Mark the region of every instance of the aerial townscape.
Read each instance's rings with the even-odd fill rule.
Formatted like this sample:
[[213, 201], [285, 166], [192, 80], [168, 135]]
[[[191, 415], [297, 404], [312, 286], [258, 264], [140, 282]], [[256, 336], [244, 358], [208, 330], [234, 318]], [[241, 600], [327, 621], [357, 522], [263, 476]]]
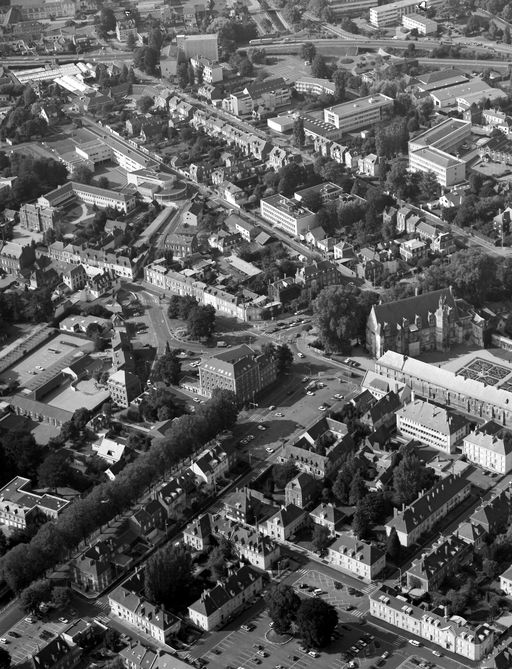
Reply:
[[512, 669], [512, 0], [0, 0], [0, 669]]

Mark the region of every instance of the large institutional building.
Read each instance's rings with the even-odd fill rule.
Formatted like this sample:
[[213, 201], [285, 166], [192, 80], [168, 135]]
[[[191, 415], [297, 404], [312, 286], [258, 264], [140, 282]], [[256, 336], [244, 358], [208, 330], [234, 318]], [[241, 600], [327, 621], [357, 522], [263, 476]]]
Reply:
[[425, 351], [436, 350], [448, 350], [455, 344], [462, 343], [467, 335], [472, 332], [471, 315], [460, 310], [450, 288], [447, 288], [392, 302], [373, 306], [367, 321], [366, 334], [366, 346], [374, 357], [379, 358], [387, 349], [415, 357]]
[[276, 380], [276, 361], [270, 356], [256, 352], [245, 344], [213, 356], [202, 362], [199, 367], [200, 390], [201, 394], [209, 398], [216, 388], [231, 390], [240, 402], [253, 401], [257, 394]]

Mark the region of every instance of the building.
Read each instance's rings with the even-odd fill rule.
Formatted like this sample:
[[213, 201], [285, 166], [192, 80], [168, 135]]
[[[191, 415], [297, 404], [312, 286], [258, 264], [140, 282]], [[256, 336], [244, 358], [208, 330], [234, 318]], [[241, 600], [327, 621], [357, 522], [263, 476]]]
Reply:
[[215, 486], [220, 478], [230, 470], [237, 460], [238, 452], [234, 446], [224, 442], [220, 443], [216, 443], [212, 446], [204, 450], [199, 456], [195, 458], [189, 468], [199, 481], [210, 486]]
[[466, 177], [466, 162], [434, 147], [431, 146], [418, 149], [409, 153], [409, 169], [412, 171], [433, 172], [435, 175], [440, 185], [444, 188], [452, 187], [464, 181]]
[[38, 205], [45, 207], [54, 207], [68, 202], [75, 197], [79, 200], [98, 207], [103, 208], [111, 207], [124, 213], [128, 213], [136, 207], [136, 198], [135, 193], [120, 192], [109, 189], [97, 188], [99, 187], [73, 182], [68, 182], [43, 196], [38, 199]]
[[0, 243], [0, 269], [7, 274], [15, 276], [21, 275], [22, 271], [31, 267], [35, 260], [35, 251], [32, 245], [23, 245], [9, 241], [4, 243]]
[[405, 241], [400, 244], [400, 257], [408, 263], [415, 263], [428, 255], [428, 248], [426, 242], [415, 238]]
[[324, 94], [330, 95], [334, 95], [336, 91], [336, 87], [334, 83], [326, 79], [323, 79], [311, 77], [303, 77], [296, 80], [293, 85], [296, 91], [300, 93], [304, 93], [317, 96]]
[[490, 499], [485, 501], [474, 511], [469, 520], [474, 525], [481, 527], [487, 535], [493, 536], [506, 531], [510, 521], [512, 500], [508, 490], [503, 490]]
[[408, 547], [415, 543], [423, 533], [431, 530], [435, 524], [468, 497], [471, 491], [471, 483], [459, 475], [449, 475], [437, 483], [428, 491], [424, 493], [402, 511], [395, 510], [394, 518], [385, 524], [388, 537], [394, 527], [402, 545]]
[[318, 485], [316, 480], [308, 474], [304, 473], [300, 473], [289, 481], [285, 487], [285, 505], [293, 504], [300, 508], [305, 508], [316, 499], [318, 492]]
[[219, 57], [218, 50], [218, 36], [215, 32], [211, 34], [196, 34], [184, 35], [186, 34], [177, 35], [176, 39], [178, 50], [182, 52], [186, 59], [189, 60], [197, 56], [217, 62]]
[[112, 400], [118, 407], [128, 408], [130, 404], [141, 392], [141, 387], [139, 378], [134, 374], [125, 370], [119, 370], [110, 375], [107, 385]]
[[409, 356], [419, 356], [423, 351], [436, 350], [448, 350], [455, 344], [462, 343], [471, 330], [470, 318], [458, 308], [457, 303], [450, 288], [446, 288], [391, 302], [373, 306], [369, 315], [366, 328], [366, 346], [374, 357], [378, 358], [390, 349]]
[[[299, 437], [295, 442], [286, 444], [284, 455], [280, 457], [281, 462], [292, 461], [301, 472], [309, 474], [316, 479], [322, 479], [335, 473], [340, 465], [345, 454], [353, 450], [354, 444], [351, 436], [347, 434], [347, 428], [345, 424], [330, 418], [322, 416], [311, 425]], [[326, 442], [329, 446], [325, 447]]]
[[467, 378], [463, 375], [423, 362], [413, 357], [388, 350], [376, 362], [376, 372], [382, 376], [406, 384], [414, 391], [416, 395], [463, 412], [472, 416], [476, 419], [489, 420], [493, 419], [505, 426], [512, 424], [512, 393], [504, 388], [488, 385], [478, 379]]
[[200, 74], [201, 81], [208, 84], [212, 84], [220, 82], [223, 80], [223, 67], [217, 62], [200, 56], [196, 56], [190, 61], [196, 75]]
[[359, 17], [360, 16], [371, 8], [377, 6], [377, 0], [331, 0], [329, 7], [334, 14], [336, 18], [340, 17], [349, 16]]
[[224, 626], [230, 617], [263, 590], [262, 574], [250, 566], [245, 566], [230, 574], [224, 584], [219, 584], [209, 591], [204, 591], [200, 598], [195, 603], [188, 607], [188, 613], [191, 620], [198, 628], [208, 631]]
[[437, 589], [444, 579], [456, 570], [469, 559], [473, 551], [473, 546], [467, 541], [455, 535], [439, 538], [427, 553], [423, 553], [421, 557], [413, 561], [406, 573], [407, 588], [418, 588], [428, 592]]
[[318, 525], [327, 528], [331, 537], [335, 537], [341, 534], [341, 529], [346, 519], [346, 515], [332, 503], [326, 503], [322, 502], [311, 511], [310, 511], [309, 516], [315, 525]]
[[181, 625], [181, 620], [161, 607], [150, 602], [144, 597], [144, 571], [137, 571], [134, 575], [125, 581], [108, 595], [110, 610], [113, 615], [144, 633], [162, 644], [166, 644], [172, 634], [176, 633]]
[[78, 645], [73, 643], [69, 643], [60, 635], [59, 635], [40, 648], [38, 643], [36, 648], [31, 656], [31, 665], [33, 669], [72, 669], [81, 663], [82, 648]]
[[328, 260], [314, 260], [296, 269], [295, 282], [303, 291], [308, 291], [311, 297], [318, 293], [321, 289], [327, 286], [340, 284], [343, 280], [342, 275], [336, 264]]
[[419, 35], [424, 35], [437, 34], [438, 28], [438, 23], [435, 21], [417, 13], [410, 14], [402, 15], [402, 25], [409, 30], [416, 30]]
[[292, 541], [297, 530], [304, 525], [308, 517], [307, 512], [292, 504], [290, 504], [280, 508], [262, 523], [258, 525], [259, 529], [261, 533], [282, 543], [288, 541]]
[[185, 528], [183, 532], [183, 540], [186, 545], [191, 547], [193, 550], [201, 552], [210, 544], [212, 531], [210, 516], [207, 514], [203, 514], [189, 523]]
[[314, 227], [316, 218], [314, 213], [299, 203], [295, 199], [291, 199], [279, 194], [277, 194], [260, 200], [260, 214], [263, 219], [271, 224], [275, 227], [283, 230], [290, 235], [296, 237], [306, 232], [309, 228]]
[[434, 147], [442, 151], [449, 152], [456, 149], [462, 144], [469, 139], [471, 132], [471, 122], [466, 121], [454, 118], [448, 118], [443, 121], [410, 139], [408, 144], [409, 152], [428, 147]]
[[454, 453], [457, 445], [467, 434], [470, 428], [470, 422], [462, 416], [441, 406], [418, 399], [414, 399], [396, 412], [397, 430], [403, 437], [409, 440], [416, 440], [427, 446], [449, 453]]
[[456, 85], [467, 82], [469, 77], [466, 73], [453, 67], [449, 67], [441, 70], [419, 74], [415, 77], [415, 88], [422, 92], [427, 92], [429, 91]]
[[120, 42], [125, 43], [127, 42], [130, 35], [134, 37], [137, 43], [138, 37], [136, 22], [132, 19], [127, 18], [116, 22], [116, 28], [115, 28], [117, 40]]
[[374, 95], [354, 99], [355, 100], [324, 109], [324, 122], [334, 126], [344, 132], [348, 132], [366, 127], [374, 124], [382, 120], [384, 114], [387, 110], [391, 110], [394, 104], [393, 99], [385, 95], [379, 93]]
[[[414, 0], [398, 0], [398, 1], [370, 8], [370, 23], [375, 27], [380, 28], [390, 26], [399, 25], [403, 16], [417, 13], [418, 3]], [[429, 6], [435, 7], [442, 4], [442, 0], [431, 0]]]
[[77, 7], [75, 0], [51, 0], [48, 2], [42, 2], [39, 0], [17, 0], [13, 5], [19, 11], [21, 20], [26, 21], [53, 20], [57, 18], [74, 18]]
[[368, 583], [372, 581], [386, 566], [386, 556], [384, 550], [368, 542], [359, 540], [347, 532], [343, 533], [328, 547], [327, 558], [331, 566], [335, 568], [348, 573]]
[[493, 421], [489, 421], [483, 425], [479, 426], [464, 438], [462, 449], [463, 454], [471, 462], [489, 471], [498, 473], [502, 475], [508, 474], [512, 469], [512, 446], [511, 433]]
[[33, 514], [42, 513], [50, 519], [54, 520], [70, 505], [69, 501], [55, 495], [34, 492], [29, 479], [17, 476], [0, 489], [0, 519], [3, 524], [21, 530], [25, 529]]
[[200, 393], [206, 397], [211, 397], [213, 390], [220, 388], [230, 390], [235, 394], [239, 402], [243, 403], [254, 400], [257, 394], [273, 383], [277, 377], [275, 358], [262, 353], [257, 353], [245, 344], [215, 355], [201, 362], [198, 369], [199, 375]]
[[504, 573], [500, 575], [500, 588], [507, 596], [512, 596], [512, 565], [506, 569]]
[[383, 586], [369, 595], [370, 603], [370, 615], [405, 632], [408, 637], [423, 639], [445, 651], [459, 655], [473, 661], [481, 661], [494, 647], [494, 634], [491, 628], [486, 624], [471, 627], [464, 619], [459, 616], [449, 617], [445, 614], [441, 615], [433, 611], [429, 611], [409, 603], [405, 598], [386, 586]]
[[436, 109], [445, 109], [456, 106], [461, 111], [470, 106], [473, 102], [477, 103], [482, 99], [487, 98], [492, 102], [503, 97], [503, 91], [498, 88], [492, 88], [486, 82], [479, 78], [475, 78], [457, 85], [435, 90], [430, 92], [430, 96]]
[[58, 214], [57, 210], [51, 207], [43, 207], [36, 204], [31, 204], [27, 203], [20, 206], [19, 215], [19, 219], [20, 225], [28, 230], [36, 232], [46, 232], [51, 229], [53, 230], [58, 218]]

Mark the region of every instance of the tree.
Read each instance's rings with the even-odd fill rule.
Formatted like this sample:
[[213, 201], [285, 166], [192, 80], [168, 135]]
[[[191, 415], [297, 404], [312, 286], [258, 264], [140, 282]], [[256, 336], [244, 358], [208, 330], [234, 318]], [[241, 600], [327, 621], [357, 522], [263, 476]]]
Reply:
[[358, 504], [367, 493], [367, 488], [363, 478], [359, 469], [357, 469], [352, 479], [350, 486], [349, 498], [349, 502], [352, 506]]
[[50, 581], [45, 579], [36, 581], [24, 589], [20, 596], [20, 602], [25, 612], [34, 613], [39, 609], [40, 604], [50, 601], [51, 595], [51, 588]]
[[137, 41], [135, 36], [133, 32], [130, 32], [127, 37], [126, 44], [126, 46], [127, 50], [132, 51], [134, 50], [137, 44]]
[[367, 507], [360, 503], [356, 507], [352, 521], [352, 531], [358, 539], [363, 539], [367, 537], [370, 531], [372, 523], [371, 516]]
[[208, 561], [207, 566], [210, 570], [212, 577], [217, 580], [221, 580], [225, 578], [227, 574], [227, 569], [226, 558], [221, 548], [217, 547], [210, 552]]
[[12, 465], [17, 474], [32, 479], [36, 477], [37, 469], [44, 456], [44, 451], [36, 442], [32, 434], [25, 432], [9, 432], [4, 441], [4, 450], [6, 458]]
[[[109, 189], [110, 185], [109, 179], [105, 176], [101, 176], [98, 180], [98, 187], [104, 189]], [[97, 214], [99, 213], [101, 212], [97, 212]], [[96, 214], [95, 217], [96, 219]]]
[[397, 496], [398, 503], [407, 505], [414, 501], [422, 489], [428, 489], [433, 485], [434, 474], [432, 469], [427, 468], [414, 452], [404, 454], [401, 460], [395, 468], [393, 474], [393, 486]]
[[153, 376], [154, 380], [163, 382], [169, 385], [178, 385], [181, 374], [181, 362], [177, 355], [176, 351], [172, 350], [164, 353], [157, 361], [153, 370]]
[[144, 114], [148, 112], [154, 105], [154, 101], [152, 97], [148, 95], [145, 95], [138, 99], [137, 104], [138, 109]]
[[305, 42], [301, 48], [301, 58], [306, 61], [312, 63], [315, 57], [317, 52], [316, 47], [312, 42]]
[[64, 609], [70, 605], [72, 600], [72, 591], [69, 587], [61, 586], [57, 586], [53, 588], [51, 593], [51, 597], [53, 605], [58, 609]]
[[395, 528], [393, 527], [387, 539], [386, 544], [386, 552], [389, 557], [392, 561], [396, 563], [400, 556], [401, 546], [399, 538]]
[[112, 9], [107, 7], [103, 7], [100, 12], [100, 24], [104, 31], [110, 32], [114, 31], [116, 27], [116, 21], [114, 13]]
[[216, 313], [215, 308], [211, 305], [199, 305], [191, 310], [187, 318], [187, 333], [194, 339], [207, 338], [211, 337], [215, 328], [215, 317]]
[[313, 531], [312, 538], [312, 542], [316, 551], [321, 555], [324, 555], [328, 547], [331, 542], [331, 537], [328, 528], [319, 524], [315, 524]]
[[8, 669], [12, 666], [12, 662], [11, 657], [8, 651], [4, 648], [0, 648], [0, 669]]
[[118, 651], [119, 646], [120, 642], [120, 634], [115, 628], [109, 627], [106, 632], [104, 636], [104, 643], [106, 648], [114, 652]]
[[93, 171], [84, 165], [78, 165], [75, 169], [73, 173], [73, 180], [79, 183], [90, 185], [92, 182], [94, 175]]
[[283, 489], [289, 481], [293, 479], [298, 472], [297, 468], [293, 461], [289, 460], [289, 461], [282, 463], [277, 463], [273, 465], [272, 470], [272, 478], [277, 488]]
[[47, 487], [54, 490], [61, 486], [65, 485], [69, 482], [71, 475], [71, 468], [69, 463], [70, 457], [70, 452], [63, 449], [50, 453], [41, 464], [38, 469], [38, 482], [41, 487]]
[[146, 561], [144, 575], [144, 584], [145, 596], [151, 601], [180, 612], [189, 601], [189, 590], [193, 581], [193, 566], [190, 552], [183, 544], [179, 545], [167, 545], [156, 552]]
[[299, 116], [294, 122], [293, 131], [294, 143], [298, 148], [302, 148], [304, 146], [306, 138], [304, 128], [304, 123], [303, 118]]
[[330, 73], [325, 59], [321, 54], [317, 54], [312, 61], [311, 66], [311, 72], [313, 77], [320, 78], [324, 79], [329, 77]]
[[299, 598], [292, 587], [283, 583], [270, 586], [265, 597], [265, 602], [270, 619], [273, 621], [275, 630], [280, 634], [289, 632], [292, 622], [295, 621], [297, 612], [301, 605]]
[[322, 599], [318, 598], [309, 598], [302, 601], [296, 616], [296, 622], [299, 634], [306, 648], [323, 648], [329, 644], [338, 622], [338, 615], [334, 607]]
[[252, 61], [247, 57], [243, 57], [240, 61], [238, 65], [238, 71], [241, 77], [249, 77], [253, 76], [254, 71], [254, 67]]
[[29, 106], [36, 102], [37, 100], [37, 96], [33, 89], [30, 85], [27, 85], [24, 90], [23, 93], [23, 101], [25, 106]]
[[485, 558], [482, 563], [482, 570], [485, 575], [491, 580], [496, 577], [500, 570], [498, 562], [494, 560], [489, 559]]
[[276, 347], [274, 353], [276, 360], [277, 374], [279, 375], [289, 370], [293, 363], [293, 354], [290, 348], [287, 344], [281, 344]]

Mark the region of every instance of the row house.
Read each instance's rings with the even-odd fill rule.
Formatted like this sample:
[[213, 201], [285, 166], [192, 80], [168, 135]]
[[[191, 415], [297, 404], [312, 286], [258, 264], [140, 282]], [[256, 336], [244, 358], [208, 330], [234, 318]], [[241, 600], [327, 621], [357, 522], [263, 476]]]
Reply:
[[502, 475], [508, 474], [512, 469], [512, 434], [497, 423], [493, 421], [489, 421], [483, 425], [476, 428], [469, 434], [464, 437], [462, 451], [469, 462], [472, 462], [482, 468], [492, 472], [496, 472]]
[[115, 617], [142, 632], [161, 644], [166, 644], [172, 635], [177, 633], [181, 626], [181, 620], [160, 606], [149, 602], [144, 596], [144, 571], [139, 570], [135, 574], [112, 591], [108, 596], [108, 600], [111, 612]]
[[266, 536], [270, 537], [281, 543], [294, 540], [295, 534], [307, 521], [308, 515], [306, 511], [292, 504], [289, 504], [279, 509], [263, 522], [258, 525], [260, 532]]
[[[326, 503], [322, 502], [314, 509], [309, 514], [311, 520], [317, 525], [327, 528], [331, 537], [335, 537], [341, 533], [341, 529], [346, 518], [345, 514], [332, 503]], [[305, 474], [300, 474], [303, 476], [308, 476]]]
[[386, 523], [386, 533], [389, 537], [392, 530], [396, 531], [401, 544], [407, 548], [416, 542], [422, 534], [429, 531], [442, 519], [470, 495], [471, 491], [471, 483], [460, 475], [450, 475], [436, 483], [429, 491], [423, 494], [401, 511], [394, 509], [394, 518]]
[[202, 452], [192, 463], [189, 468], [199, 481], [209, 486], [215, 486], [218, 480], [232, 468], [237, 461], [238, 452], [234, 446], [224, 442], [218, 442], [213, 445]]
[[444, 579], [459, 569], [470, 557], [473, 551], [473, 545], [455, 534], [439, 539], [428, 552], [412, 562], [406, 573], [407, 583], [408, 588], [419, 588], [427, 592], [437, 589]]
[[417, 637], [445, 651], [456, 654], [473, 661], [480, 661], [494, 648], [494, 633], [490, 626], [485, 623], [481, 625], [472, 626], [459, 616], [448, 617], [445, 610], [439, 612], [426, 610], [409, 602], [396, 591], [385, 585], [369, 594], [370, 604], [370, 615], [391, 625], [406, 633], [407, 637]]
[[138, 268], [137, 261], [132, 261], [129, 257], [119, 253], [107, 253], [103, 251], [89, 248], [85, 246], [77, 246], [70, 244], [65, 245], [63, 242], [55, 242], [48, 247], [48, 254], [51, 259], [73, 264], [82, 264], [86, 270], [89, 268], [96, 268], [106, 270], [110, 270], [118, 277], [132, 280], [134, 279]]

